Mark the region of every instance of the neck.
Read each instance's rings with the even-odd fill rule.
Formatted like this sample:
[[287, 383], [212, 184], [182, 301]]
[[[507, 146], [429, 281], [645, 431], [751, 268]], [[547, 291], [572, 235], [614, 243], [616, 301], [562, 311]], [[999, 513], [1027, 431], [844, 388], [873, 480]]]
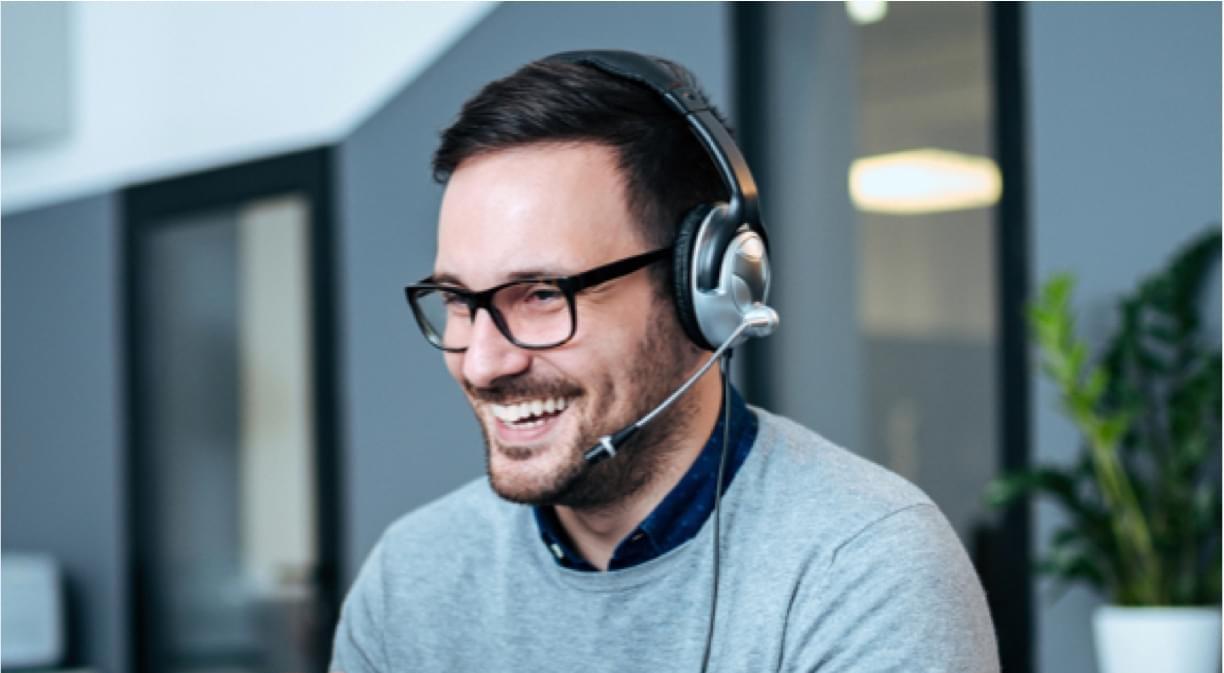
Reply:
[[[718, 367], [712, 367], [685, 395], [691, 397], [697, 411], [677, 432], [671, 433], [667, 441], [675, 444], [676, 450], [661, 451], [661, 459], [649, 482], [631, 496], [606, 507], [579, 509], [558, 505], [555, 509], [559, 520], [584, 558], [600, 570], [606, 570], [616, 546], [649, 515], [678, 483], [701, 452], [717, 422], [722, 400], [722, 384]], [[647, 447], [647, 450], [658, 451], [663, 447]]]

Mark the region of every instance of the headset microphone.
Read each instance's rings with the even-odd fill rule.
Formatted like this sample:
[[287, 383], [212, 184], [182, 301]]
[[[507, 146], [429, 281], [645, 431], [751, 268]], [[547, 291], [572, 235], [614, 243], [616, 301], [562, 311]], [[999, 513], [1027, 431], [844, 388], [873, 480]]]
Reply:
[[723, 354], [748, 337], [762, 337], [771, 334], [776, 328], [779, 322], [778, 314], [771, 308], [763, 304], [757, 304], [744, 312], [742, 322], [698, 370], [662, 402], [636, 422], [612, 434], [602, 436], [597, 444], [583, 454], [588, 464], [595, 464], [607, 458], [615, 456], [618, 450], [644, 426], [650, 422], [688, 391]]

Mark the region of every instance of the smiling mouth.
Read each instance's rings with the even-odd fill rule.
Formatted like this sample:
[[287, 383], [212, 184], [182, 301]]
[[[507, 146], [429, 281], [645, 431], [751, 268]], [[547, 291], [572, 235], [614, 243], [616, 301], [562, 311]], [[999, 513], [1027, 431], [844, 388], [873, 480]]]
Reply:
[[521, 400], [511, 404], [500, 404], [490, 403], [489, 407], [494, 417], [505, 427], [517, 430], [526, 430], [542, 427], [561, 414], [572, 404], [574, 398], [558, 397]]

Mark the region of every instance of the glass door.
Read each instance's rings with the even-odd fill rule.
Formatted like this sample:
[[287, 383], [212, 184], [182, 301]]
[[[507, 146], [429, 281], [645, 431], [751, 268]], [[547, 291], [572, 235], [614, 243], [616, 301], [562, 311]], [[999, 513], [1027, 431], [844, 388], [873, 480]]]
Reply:
[[319, 274], [314, 237], [319, 228], [318, 199], [306, 190], [237, 195], [231, 202], [191, 203], [150, 213], [145, 208], [158, 186], [145, 186], [130, 221], [130, 283], [132, 352], [134, 540], [139, 601], [135, 648], [143, 671], [282, 673], [325, 670], [334, 611], [334, 525], [333, 450], [320, 423], [320, 373], [330, 369], [320, 350]]
[[939, 505], [971, 554], [992, 608], [1006, 670], [1030, 670], [1030, 625], [1027, 516], [1020, 506], [1001, 514], [983, 505], [984, 486], [1003, 470], [1022, 467], [1027, 459], [1027, 370], [1021, 320], [1024, 291], [1023, 148], [1020, 144], [1019, 9], [1006, 3], [909, 3], [850, 0], [843, 3], [740, 3], [735, 5], [738, 134], [756, 176], [771, 236], [774, 285], [771, 300], [783, 320], [777, 334], [748, 346], [741, 360], [750, 400], [790, 417], [916, 483]]

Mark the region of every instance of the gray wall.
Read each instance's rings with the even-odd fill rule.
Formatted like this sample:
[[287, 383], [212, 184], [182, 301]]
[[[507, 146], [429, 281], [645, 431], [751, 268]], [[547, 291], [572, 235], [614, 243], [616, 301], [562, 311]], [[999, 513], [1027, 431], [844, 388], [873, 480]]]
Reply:
[[[1142, 275], [1158, 267], [1176, 247], [1211, 222], [1219, 222], [1221, 207], [1220, 5], [1216, 4], [1042, 4], [1026, 6], [1025, 21], [1029, 99], [1028, 121], [1032, 275], [1035, 284], [1057, 270], [1074, 270], [1079, 280], [1074, 303], [1082, 314], [1081, 328], [1097, 344], [1108, 333], [1112, 303]], [[1077, 673], [1094, 670], [1090, 615], [1099, 598], [1077, 588], [1052, 605], [1045, 585], [1035, 595], [1038, 612], [1038, 670], [1042, 673]], [[1037, 460], [1066, 460], [1077, 447], [1076, 433], [1056, 409], [1053, 390], [1042, 381], [1033, 391], [1034, 453]], [[1042, 505], [1036, 509], [1036, 541], [1043, 541], [1059, 519], [1053, 510]]]
[[128, 671], [126, 646], [127, 604], [124, 468], [122, 443], [118, 252], [119, 241], [114, 196], [100, 196], [4, 218], [2, 226], [3, 337], [2, 514], [4, 551], [47, 551], [63, 564], [67, 582], [74, 652], [73, 662], [107, 673]]
[[623, 48], [655, 53], [682, 62], [694, 70], [716, 102], [728, 109], [730, 57], [727, 7], [713, 4], [510, 3], [500, 7], [342, 144], [339, 154], [342, 284], [344, 461], [346, 503], [343, 576], [347, 585], [380, 533], [393, 519], [484, 473], [484, 451], [476, 423], [455, 382], [447, 374], [440, 355], [424, 342], [411, 318], [399, 288], [430, 273], [435, 250], [435, 223], [441, 191], [429, 178], [429, 162], [440, 131], [455, 117], [462, 103], [488, 81], [507, 74], [523, 63], [556, 51], [584, 48]]

